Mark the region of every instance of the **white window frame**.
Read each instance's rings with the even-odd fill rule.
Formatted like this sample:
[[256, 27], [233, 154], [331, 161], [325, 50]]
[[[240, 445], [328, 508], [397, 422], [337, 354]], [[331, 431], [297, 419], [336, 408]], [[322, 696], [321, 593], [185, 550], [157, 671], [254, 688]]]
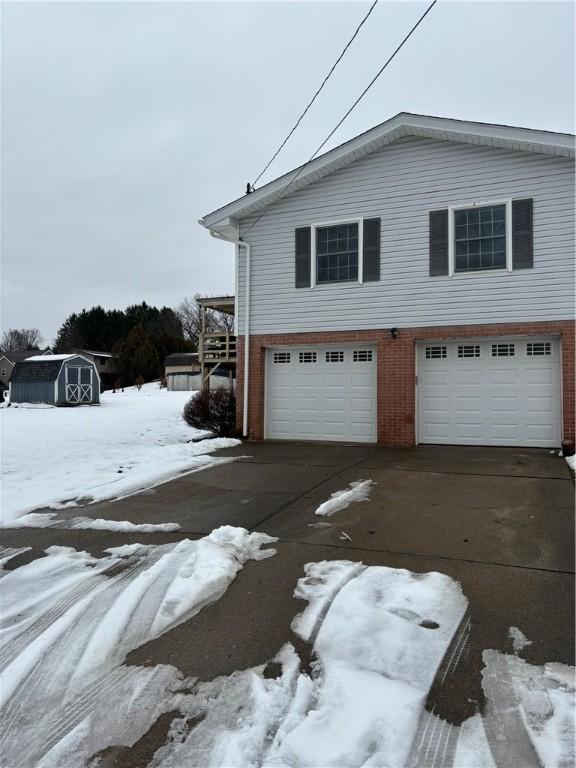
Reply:
[[333, 281], [322, 283], [317, 283], [316, 233], [316, 229], [320, 228], [348, 224], [358, 224], [358, 276], [357, 283], [363, 284], [363, 226], [364, 218], [347, 218], [345, 219], [335, 220], [320, 222], [315, 222], [310, 225], [311, 229], [311, 289], [320, 286], [331, 286], [341, 284], [354, 284], [354, 280], [340, 281]]
[[[512, 272], [513, 257], [512, 250], [512, 198], [493, 200], [469, 202], [448, 207], [448, 263], [449, 267], [448, 276], [460, 278], [472, 273], [495, 274], [506, 272]], [[506, 266], [504, 270], [499, 268], [489, 269], [468, 270], [460, 272], [455, 272], [455, 212], [459, 210], [477, 208], [496, 205], [505, 205], [506, 241]]]

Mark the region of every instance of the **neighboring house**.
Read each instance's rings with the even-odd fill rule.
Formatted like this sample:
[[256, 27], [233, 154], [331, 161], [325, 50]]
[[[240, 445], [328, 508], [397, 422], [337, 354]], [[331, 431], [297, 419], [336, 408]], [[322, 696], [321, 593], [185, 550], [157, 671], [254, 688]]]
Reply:
[[10, 352], [0, 350], [0, 390], [6, 390], [9, 386], [10, 378], [15, 364], [32, 356], [43, 355], [43, 356], [52, 354], [50, 347], [43, 351], [31, 350]]
[[10, 403], [43, 403], [55, 405], [99, 404], [100, 384], [99, 377], [95, 364], [85, 356], [74, 354], [63, 354], [46, 356], [39, 355], [28, 358], [15, 364], [10, 383]]
[[399, 446], [427, 443], [554, 447], [574, 438], [574, 141], [573, 135], [402, 113], [205, 217], [200, 223], [217, 236], [236, 243], [239, 423], [249, 437], [370, 442]]
[[117, 362], [118, 358], [115, 354], [108, 352], [80, 349], [74, 349], [69, 351], [82, 355], [92, 361], [96, 367], [101, 383], [102, 391], [114, 387], [118, 373]]

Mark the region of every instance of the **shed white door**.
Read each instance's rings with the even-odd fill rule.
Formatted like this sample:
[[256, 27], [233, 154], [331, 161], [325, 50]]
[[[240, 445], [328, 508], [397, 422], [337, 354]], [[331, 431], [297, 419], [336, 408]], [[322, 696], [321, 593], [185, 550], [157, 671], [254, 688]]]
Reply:
[[92, 402], [92, 367], [66, 366], [65, 373], [66, 397], [67, 402], [73, 403]]
[[557, 339], [541, 338], [519, 338], [423, 343], [418, 348], [418, 437], [419, 443], [552, 447], [559, 446], [561, 441], [561, 397], [560, 346]]
[[315, 347], [310, 346], [267, 350], [266, 397], [266, 437], [274, 439], [294, 439], [328, 441], [376, 442], [376, 349], [369, 346], [349, 347], [332, 345]]

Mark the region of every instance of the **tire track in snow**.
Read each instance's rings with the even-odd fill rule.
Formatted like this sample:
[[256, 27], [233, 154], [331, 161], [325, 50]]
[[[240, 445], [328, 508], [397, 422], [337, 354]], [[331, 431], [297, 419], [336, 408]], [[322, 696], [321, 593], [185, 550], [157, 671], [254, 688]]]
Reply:
[[[63, 595], [54, 605], [20, 633], [15, 635], [0, 652], [0, 672], [4, 671], [9, 665], [23, 650], [37, 639], [75, 604], [104, 585], [118, 566], [122, 565], [123, 569], [118, 576], [113, 576], [116, 586], [124, 581], [133, 579], [141, 572], [149, 567], [163, 556], [163, 551], [155, 550], [149, 553], [129, 555], [121, 564], [116, 563], [104, 570], [87, 578], [79, 585]], [[158, 549], [171, 548], [175, 545], [165, 545]], [[0, 629], [4, 628], [0, 622]]]
[[[431, 711], [424, 709], [420, 717], [407, 764], [410, 768], [444, 768], [452, 765], [458, 740], [459, 728], [436, 714], [436, 706], [433, 704]], [[430, 690], [435, 692], [434, 698], [437, 699], [443, 695], [443, 688], [449, 684], [461, 661], [467, 657], [470, 649], [471, 615], [467, 609], [461, 620], [435, 674]], [[428, 699], [432, 698], [429, 692]]]
[[5, 547], [0, 545], [0, 579], [6, 574], [3, 569], [4, 564], [13, 558], [31, 549], [32, 548], [28, 546], [20, 547]]
[[[158, 561], [168, 552], [174, 548], [176, 544], [156, 546], [152, 551], [137, 552], [110, 566], [99, 573], [89, 577], [84, 583], [71, 590], [60, 599], [22, 634], [18, 635], [15, 642], [11, 642], [3, 649], [2, 670], [7, 668], [11, 662], [72, 608], [77, 603], [91, 597], [98, 597], [98, 589], [108, 593], [105, 597], [113, 601], [132, 581]], [[26, 722], [26, 715], [36, 698], [36, 694], [43, 689], [48, 690], [50, 683], [50, 676], [43, 668], [43, 658], [41, 658], [20, 682], [0, 712], [0, 748], [4, 751], [9, 747], [11, 739], [18, 725]], [[74, 697], [74, 706], [79, 706], [87, 698], [90, 711], [94, 709], [101, 698], [101, 687], [107, 694], [119, 684], [119, 668], [115, 667], [112, 672], [96, 680], [83, 690], [79, 697]], [[56, 716], [55, 728], [61, 718], [69, 719], [67, 712], [69, 707], [65, 706], [64, 712]], [[73, 728], [81, 721], [74, 717]], [[90, 610], [90, 602], [84, 608]], [[53, 643], [62, 639], [59, 635]], [[118, 572], [119, 565], [123, 569]], [[116, 571], [116, 575], [109, 576]]]
[[246, 561], [262, 559], [275, 553], [260, 548], [275, 539], [226, 525], [199, 541], [183, 540], [168, 544], [114, 549], [102, 560], [64, 547], [47, 553], [49, 559], [36, 560], [15, 572], [9, 585], [13, 590], [12, 607], [5, 623], [4, 673], [1, 681], [5, 703], [0, 714], [0, 746], [5, 766], [28, 768], [41, 764], [56, 765], [85, 765], [90, 756], [113, 744], [133, 744], [148, 730], [159, 716], [173, 707], [181, 694], [181, 675], [173, 665], [126, 666], [126, 654], [191, 616], [220, 597]]
[[513, 680], [508, 665], [507, 657], [496, 651], [484, 651], [483, 687], [486, 695], [486, 711], [483, 718], [487, 740], [493, 755], [496, 765], [502, 768], [541, 768], [541, 763], [525, 726], [515, 693]]

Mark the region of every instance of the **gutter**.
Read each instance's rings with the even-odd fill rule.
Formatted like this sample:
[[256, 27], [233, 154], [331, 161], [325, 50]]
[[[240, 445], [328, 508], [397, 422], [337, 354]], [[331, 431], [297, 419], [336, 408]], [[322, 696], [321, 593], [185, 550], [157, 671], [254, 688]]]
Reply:
[[216, 239], [234, 243], [239, 248], [243, 246], [246, 250], [245, 291], [244, 348], [244, 371], [243, 394], [243, 421], [242, 434], [244, 438], [248, 438], [248, 393], [249, 371], [250, 329], [250, 288], [251, 266], [251, 245], [240, 238], [235, 239], [226, 237], [212, 230], [209, 230], [212, 237]]

